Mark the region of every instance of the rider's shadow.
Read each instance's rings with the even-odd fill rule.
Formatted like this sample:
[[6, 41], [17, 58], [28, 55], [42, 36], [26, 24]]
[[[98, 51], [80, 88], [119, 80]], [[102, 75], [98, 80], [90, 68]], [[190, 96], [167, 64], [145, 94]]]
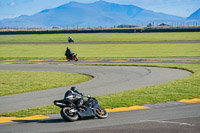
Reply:
[[[68, 121], [66, 121], [61, 118], [58, 118], [54, 119], [46, 119], [32, 120], [14, 120], [11, 122], [24, 123], [71, 123]], [[96, 119], [87, 118], [85, 119], [79, 119], [78, 121], [95, 120]]]

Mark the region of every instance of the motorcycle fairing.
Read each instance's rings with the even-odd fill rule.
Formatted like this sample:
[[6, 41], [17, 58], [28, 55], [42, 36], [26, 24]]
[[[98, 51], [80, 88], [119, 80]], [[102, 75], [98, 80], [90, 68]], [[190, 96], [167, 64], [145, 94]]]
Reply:
[[88, 118], [95, 117], [95, 115], [92, 109], [90, 108], [86, 108], [88, 109], [84, 112], [78, 112], [78, 114], [82, 120], [83, 119]]
[[67, 105], [71, 107], [74, 106], [75, 106], [74, 103], [69, 100], [65, 100], [64, 99], [60, 100], [56, 100], [54, 101], [54, 105], [58, 106], [62, 108], [66, 107]]

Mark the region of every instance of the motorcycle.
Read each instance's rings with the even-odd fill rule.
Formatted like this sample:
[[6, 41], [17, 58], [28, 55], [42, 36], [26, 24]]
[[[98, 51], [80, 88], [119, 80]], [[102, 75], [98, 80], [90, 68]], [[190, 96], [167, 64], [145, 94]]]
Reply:
[[78, 61], [77, 54], [72, 53], [70, 56], [66, 56], [66, 58], [68, 61], [73, 60]]
[[62, 117], [65, 121], [69, 121], [71, 122], [75, 121], [79, 119], [86, 119], [98, 117], [100, 119], [104, 119], [108, 117], [108, 114], [106, 110], [101, 107], [96, 99], [92, 97], [88, 97], [88, 99], [81, 107], [77, 107], [75, 103], [69, 100], [56, 100], [54, 101], [54, 105], [55, 105], [61, 108], [61, 109], [60, 113]]
[[69, 40], [68, 38], [68, 43], [72, 43], [70, 42], [74, 43], [74, 41], [71, 37]]

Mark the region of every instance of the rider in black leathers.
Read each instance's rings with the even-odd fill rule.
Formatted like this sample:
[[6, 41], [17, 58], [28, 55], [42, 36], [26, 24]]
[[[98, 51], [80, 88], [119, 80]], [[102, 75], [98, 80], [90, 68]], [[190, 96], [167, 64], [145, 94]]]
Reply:
[[67, 60], [68, 59], [72, 59], [72, 51], [67, 47], [65, 54]]
[[68, 42], [71, 43], [69, 42], [74, 42], [72, 37], [68, 37]]
[[84, 102], [84, 97], [85, 97], [89, 98], [90, 96], [89, 95], [85, 95], [79, 92], [78, 93], [78, 88], [74, 87], [70, 87], [72, 88], [66, 92], [64, 98], [64, 100], [69, 100], [76, 104], [77, 108], [78, 107], [84, 106], [83, 105], [85, 101]]

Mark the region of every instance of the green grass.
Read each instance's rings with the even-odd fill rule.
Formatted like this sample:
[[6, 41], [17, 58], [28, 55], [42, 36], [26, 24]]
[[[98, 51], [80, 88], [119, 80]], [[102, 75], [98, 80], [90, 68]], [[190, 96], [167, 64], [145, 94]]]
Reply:
[[[163, 84], [146, 87], [131, 90], [123, 92], [107, 95], [97, 97], [101, 106], [105, 108], [126, 107], [124, 106], [142, 105], [152, 103], [156, 103], [172, 101], [177, 101], [183, 99], [199, 98], [200, 96], [200, 65], [196, 64], [115, 64], [115, 65], [119, 65], [136, 66], [134, 65], [143, 66], [151, 66], [164, 67], [177, 68], [191, 71], [194, 73], [190, 76]], [[47, 106], [39, 107], [23, 110], [7, 113], [0, 114], [0, 116], [14, 116], [18, 117], [36, 115], [43, 115], [48, 114], [59, 113], [60, 109], [57, 107], [53, 105], [49, 105]], [[114, 64], [99, 64], [101, 65], [112, 65]]]
[[67, 38], [70, 36], [72, 36], [76, 42], [85, 42], [112, 41], [169, 41], [188, 40], [200, 40], [200, 32], [166, 32], [162, 33], [84, 33], [64, 34], [31, 34], [11, 35], [0, 35], [0, 42], [67, 42]]
[[[76, 53], [78, 53], [78, 57], [84, 59], [99, 58], [103, 59], [112, 58], [142, 57], [163, 57], [186, 56], [200, 56], [200, 44], [136, 44], [132, 45], [130, 44], [113, 45], [115, 44], [95, 45], [76, 45], [72, 44], [60, 45], [0, 45], [0, 59], [64, 59], [64, 53], [67, 46], [71, 48]], [[200, 97], [200, 66], [197, 64], [115, 64], [118, 65], [143, 65], [148, 66], [169, 67], [183, 69], [192, 71], [194, 74], [185, 78], [158, 85], [136, 89], [114, 94], [97, 97], [102, 107], [109, 108], [137, 105], [142, 105], [150, 103], [155, 103], [171, 101], [176, 101], [182, 99]], [[77, 42], [85, 42], [108, 41], [158, 41], [199, 40], [200, 32], [186, 32], [176, 33], [106, 33], [62, 34], [52, 34], [8, 35], [0, 35], [0, 42], [66, 42], [68, 36], [72, 36]], [[38, 74], [40, 72], [34, 73], [24, 72], [20, 73], [18, 71], [13, 75], [11, 71], [0, 71], [0, 94], [2, 95], [13, 94], [10, 90], [21, 90], [19, 89], [10, 89], [12, 85], [15, 88], [19, 83], [22, 87], [33, 82], [41, 87], [43, 83], [48, 84], [52, 83], [52, 86], [47, 88], [53, 88], [56, 83], [59, 82], [64, 86], [62, 83], [66, 83], [66, 75], [62, 73], [52, 72], [51, 74], [47, 72]], [[53, 105], [46, 105], [48, 106], [39, 107], [7, 113], [0, 114], [0, 116], [16, 116], [18, 117], [36, 115], [41, 115], [59, 113], [60, 109]], [[41, 83], [37, 82], [37, 78], [34, 79], [36, 75], [40, 80], [44, 78], [49, 81]], [[63, 80], [59, 81], [53, 82], [51, 78], [55, 78], [57, 80]], [[14, 77], [17, 75], [24, 75], [19, 78]], [[22, 88], [22, 91], [17, 93], [25, 92], [27, 90]], [[24, 80], [29, 80], [27, 84]], [[110, 66], [114, 64], [106, 64]], [[9, 79], [8, 81], [1, 79]], [[4, 94], [4, 91], [7, 92], [7, 94]], [[1, 91], [2, 88], [6, 90]]]
[[138, 57], [166, 57], [187, 56], [200, 56], [200, 43], [196, 43], [194, 44], [109, 44], [89, 45], [91, 44], [75, 45], [71, 44], [65, 45], [0, 45], [0, 59], [64, 59], [66, 55], [64, 55], [67, 45], [74, 52], [78, 54], [79, 59], [104, 58], [104, 59], [109, 58], [117, 58]]
[[46, 106], [38, 107], [27, 109], [17, 111], [5, 113], [0, 114], [0, 116], [11, 117], [24, 117], [36, 115], [42, 115], [51, 114], [58, 113], [60, 112], [60, 108], [54, 105], [48, 105]]
[[83, 82], [91, 79], [91, 77], [86, 75], [77, 74], [69, 73], [57, 72], [53, 72], [33, 71], [0, 71], [0, 96], [8, 95], [12, 94], [16, 94], [26, 92], [41, 90], [59, 87], [71, 85]]
[[[125, 107], [134, 105], [138, 105], [151, 104], [163, 102], [176, 101], [183, 99], [200, 98], [200, 65], [196, 64], [142, 64], [145, 66], [155, 66], [162, 67], [177, 68], [187, 70], [193, 72], [193, 75], [180, 79], [166, 83], [161, 84], [147, 87], [140, 88], [113, 94], [102, 96], [97, 98], [100, 102], [101, 105], [105, 108]], [[134, 64], [127, 64], [125, 65], [131, 66]], [[106, 64], [109, 65], [114, 65], [112, 64]], [[139, 64], [135, 64], [133, 65], [137, 65]], [[120, 64], [123, 65], [125, 64]], [[140, 63], [139, 66], [141, 65]]]

